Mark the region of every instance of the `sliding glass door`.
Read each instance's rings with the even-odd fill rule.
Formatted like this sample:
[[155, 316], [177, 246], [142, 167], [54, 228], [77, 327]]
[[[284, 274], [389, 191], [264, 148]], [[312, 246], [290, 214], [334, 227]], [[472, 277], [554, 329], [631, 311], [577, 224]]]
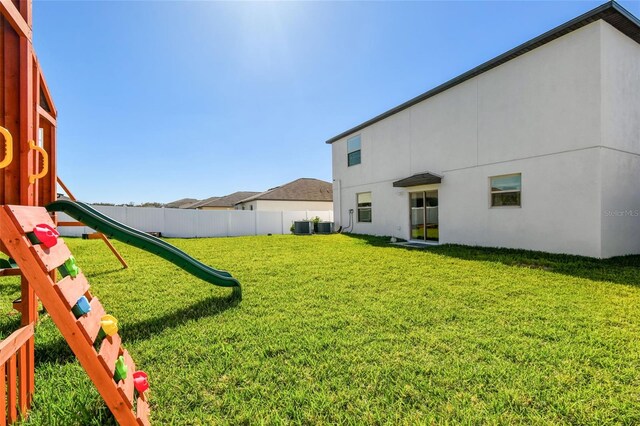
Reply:
[[424, 213], [424, 192], [418, 192], [416, 193], [410, 193], [411, 234], [411, 239], [418, 240], [424, 240], [425, 236], [424, 227], [425, 222]]
[[438, 194], [437, 190], [428, 191], [414, 192], [410, 193], [410, 207], [411, 239], [416, 240], [421, 240], [438, 241], [439, 236], [438, 203]]

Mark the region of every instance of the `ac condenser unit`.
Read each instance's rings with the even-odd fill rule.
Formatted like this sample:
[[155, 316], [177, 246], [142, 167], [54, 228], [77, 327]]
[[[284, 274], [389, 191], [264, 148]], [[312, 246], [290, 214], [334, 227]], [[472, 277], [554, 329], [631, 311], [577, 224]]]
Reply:
[[299, 235], [308, 235], [313, 234], [313, 222], [309, 221], [294, 221], [294, 234]]

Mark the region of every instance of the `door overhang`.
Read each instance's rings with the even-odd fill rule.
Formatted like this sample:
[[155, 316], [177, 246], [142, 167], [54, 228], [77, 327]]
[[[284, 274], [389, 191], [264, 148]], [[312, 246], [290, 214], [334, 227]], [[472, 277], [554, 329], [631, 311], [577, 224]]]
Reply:
[[430, 172], [425, 172], [421, 173], [415, 174], [409, 177], [393, 182], [393, 187], [399, 187], [406, 188], [424, 185], [435, 184], [441, 183], [443, 176]]

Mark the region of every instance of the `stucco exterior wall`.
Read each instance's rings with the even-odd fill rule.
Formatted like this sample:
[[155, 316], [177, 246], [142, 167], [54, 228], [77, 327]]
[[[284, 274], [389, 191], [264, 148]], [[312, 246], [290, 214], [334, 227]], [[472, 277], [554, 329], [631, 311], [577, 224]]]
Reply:
[[[348, 226], [350, 209], [357, 210], [356, 193], [372, 192], [372, 223], [353, 223], [353, 232], [409, 238], [409, 191], [421, 188], [393, 188], [393, 181], [426, 171], [444, 175], [439, 191], [440, 242], [530, 249], [599, 257], [640, 252], [640, 246], [635, 243], [613, 243], [632, 231], [639, 235], [634, 224], [622, 225], [603, 217], [603, 205], [633, 205], [637, 198], [632, 188], [625, 184], [612, 189], [616, 181], [639, 182], [637, 160], [608, 152], [610, 147], [640, 153], [640, 80], [640, 56], [637, 44], [603, 21], [596, 21], [368, 127], [360, 131], [362, 164], [347, 168], [346, 137], [332, 144], [333, 158], [335, 218], [339, 225]], [[522, 173], [522, 207], [490, 208], [489, 177], [509, 173]]]
[[237, 210], [257, 210], [257, 202], [255, 199], [254, 201], [246, 202], [238, 204], [237, 204], [233, 207]]
[[611, 149], [602, 149], [601, 171], [602, 175], [602, 203], [601, 207], [602, 223], [602, 257], [608, 257], [640, 253], [640, 199], [639, 195], [640, 169], [640, 157]]
[[[600, 207], [599, 174], [593, 172], [598, 170], [600, 149], [596, 147], [588, 149], [483, 166], [449, 173], [440, 192], [440, 205], [439, 209], [441, 242], [500, 247], [521, 248], [559, 253], [568, 253], [600, 257]], [[521, 172], [522, 180], [521, 207], [490, 207], [490, 176]]]
[[636, 253], [640, 253], [640, 171], [640, 45], [624, 35], [608, 24], [603, 23], [601, 35], [602, 51], [602, 115], [603, 119], [602, 138], [602, 160], [601, 164], [602, 182], [602, 257], [608, 257]]
[[[600, 158], [600, 147], [541, 157], [464, 169], [448, 173], [441, 184], [406, 188], [390, 188], [390, 181], [343, 189], [343, 204], [354, 208], [353, 233], [394, 236], [406, 239], [410, 239], [409, 191], [439, 189], [439, 223], [440, 243], [456, 243], [470, 245], [531, 249], [559, 253], [569, 253], [595, 257], [601, 257], [600, 224], [600, 175], [593, 170], [599, 170]], [[490, 177], [511, 173], [522, 173], [522, 207], [510, 207], [490, 208]], [[356, 193], [372, 192], [372, 223], [357, 223]], [[344, 226], [349, 225], [348, 207], [339, 223]]]

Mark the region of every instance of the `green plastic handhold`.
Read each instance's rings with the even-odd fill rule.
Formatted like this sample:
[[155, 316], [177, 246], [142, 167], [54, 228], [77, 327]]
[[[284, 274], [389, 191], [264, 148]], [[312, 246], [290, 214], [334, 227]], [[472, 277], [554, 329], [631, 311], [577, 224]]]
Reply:
[[117, 383], [118, 381], [126, 379], [128, 367], [126, 366], [124, 356], [120, 355], [122, 356], [119, 356], [115, 363], [115, 368], [114, 379]]
[[76, 260], [73, 255], [71, 255], [60, 268], [60, 272], [63, 277], [70, 275], [70, 276], [75, 278], [78, 274], [80, 271], [79, 267], [77, 265]]

